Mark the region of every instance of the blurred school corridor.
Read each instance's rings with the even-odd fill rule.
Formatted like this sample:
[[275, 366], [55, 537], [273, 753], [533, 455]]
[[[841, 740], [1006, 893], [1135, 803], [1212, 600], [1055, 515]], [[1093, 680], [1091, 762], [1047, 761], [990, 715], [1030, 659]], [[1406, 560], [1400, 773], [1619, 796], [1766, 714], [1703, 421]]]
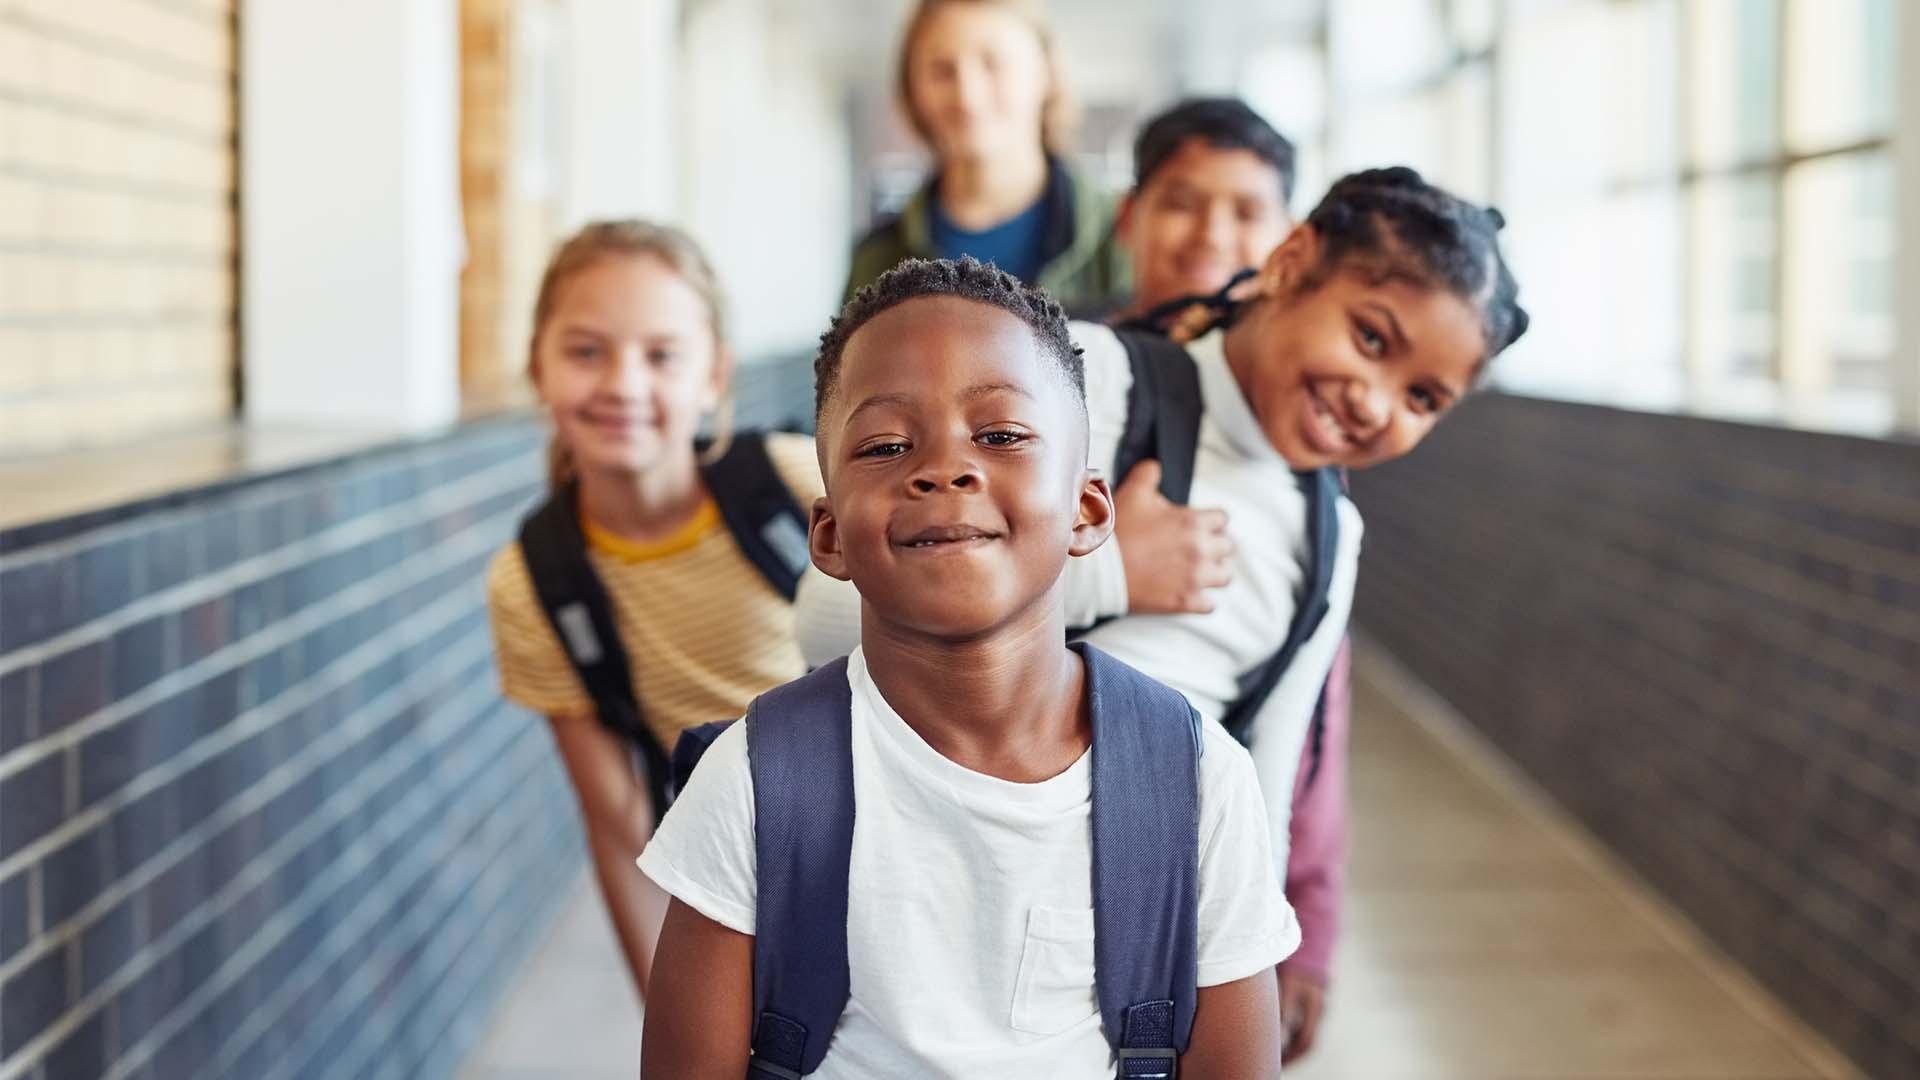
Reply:
[[[894, 101], [898, 0], [0, 0], [0, 1080], [516, 1080], [634, 1076], [639, 1017], [590, 879], [576, 800], [545, 721], [501, 697], [482, 575], [546, 488], [547, 423], [527, 384], [533, 291], [554, 243], [590, 219], [643, 215], [682, 226], [710, 253], [728, 296], [742, 422], [806, 428], [815, 343], [840, 301], [854, 239], [910, 200], [931, 160]], [[1139, 123], [1186, 95], [1239, 95], [1295, 142], [1298, 214], [1348, 170], [1404, 162], [1475, 202], [1496, 205], [1532, 327], [1414, 456], [1353, 477], [1366, 529], [1353, 618], [1364, 645], [1355, 728], [1352, 900], [1321, 1045], [1293, 1076], [1729, 1080], [1920, 1077], [1920, 0], [1051, 0], [1043, 4], [1083, 118], [1064, 156], [1107, 197], [1128, 189]]]

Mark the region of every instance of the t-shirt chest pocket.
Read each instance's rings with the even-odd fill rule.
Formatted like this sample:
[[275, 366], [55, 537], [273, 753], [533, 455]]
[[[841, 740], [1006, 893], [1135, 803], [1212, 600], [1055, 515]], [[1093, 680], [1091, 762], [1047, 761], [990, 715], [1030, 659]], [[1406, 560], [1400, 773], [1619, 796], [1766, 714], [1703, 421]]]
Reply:
[[1064, 1032], [1099, 1012], [1095, 983], [1094, 922], [1092, 910], [1033, 907], [1030, 912], [1016, 981], [1011, 1013], [1011, 1026], [1018, 1031], [1039, 1035], [1052, 1035]]

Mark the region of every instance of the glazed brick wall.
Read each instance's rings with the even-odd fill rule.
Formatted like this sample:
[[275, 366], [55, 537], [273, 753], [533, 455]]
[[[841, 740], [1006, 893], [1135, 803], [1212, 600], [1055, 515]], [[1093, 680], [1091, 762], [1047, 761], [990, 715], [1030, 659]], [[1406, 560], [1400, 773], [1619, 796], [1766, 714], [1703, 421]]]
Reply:
[[1354, 496], [1367, 522], [1355, 620], [1485, 733], [1777, 995], [1875, 1076], [1920, 1076], [1920, 694], [1920, 446], [1492, 395], [1470, 402], [1408, 459], [1354, 478]]
[[499, 699], [485, 612], [483, 569], [541, 487], [540, 429], [522, 418], [479, 424], [442, 439], [379, 450], [315, 468], [0, 535], [0, 1075], [23, 1080], [150, 1078], [434, 1077], [451, 1075], [583, 862], [575, 804], [543, 723]]

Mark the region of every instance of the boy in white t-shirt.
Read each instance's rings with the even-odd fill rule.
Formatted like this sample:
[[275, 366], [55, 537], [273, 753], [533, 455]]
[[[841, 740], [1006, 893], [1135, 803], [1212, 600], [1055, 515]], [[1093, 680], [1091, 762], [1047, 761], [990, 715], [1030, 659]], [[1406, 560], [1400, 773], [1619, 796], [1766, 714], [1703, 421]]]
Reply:
[[[810, 545], [817, 567], [858, 587], [864, 602], [860, 647], [848, 661], [855, 810], [846, 909], [849, 998], [815, 1077], [1044, 1076], [1051, 1080], [1113, 1076], [1114, 1062], [1096, 994], [1087, 667], [1066, 641], [1060, 577], [1067, 560], [1096, 550], [1112, 530], [1108, 485], [1089, 467], [1082, 369], [1058, 305], [993, 268], [969, 261], [905, 263], [857, 295], [824, 337], [816, 366], [820, 456], [828, 495], [815, 506]], [[639, 862], [672, 897], [653, 972], [643, 1044], [643, 1077], [742, 1077], [749, 1063], [756, 917], [755, 801], [745, 725], [736, 724], [715, 741]], [[1183, 1078], [1277, 1076], [1281, 1030], [1274, 966], [1298, 945], [1298, 928], [1280, 890], [1254, 772], [1246, 751], [1213, 723], [1199, 725], [1196, 997]]]

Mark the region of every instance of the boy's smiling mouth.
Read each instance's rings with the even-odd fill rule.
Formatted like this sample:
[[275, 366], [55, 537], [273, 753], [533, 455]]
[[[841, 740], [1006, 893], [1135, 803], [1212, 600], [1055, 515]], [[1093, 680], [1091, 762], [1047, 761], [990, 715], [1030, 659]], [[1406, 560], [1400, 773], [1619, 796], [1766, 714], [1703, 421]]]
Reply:
[[895, 548], [924, 553], [939, 553], [966, 550], [1000, 539], [999, 534], [972, 525], [930, 526], [891, 540]]

